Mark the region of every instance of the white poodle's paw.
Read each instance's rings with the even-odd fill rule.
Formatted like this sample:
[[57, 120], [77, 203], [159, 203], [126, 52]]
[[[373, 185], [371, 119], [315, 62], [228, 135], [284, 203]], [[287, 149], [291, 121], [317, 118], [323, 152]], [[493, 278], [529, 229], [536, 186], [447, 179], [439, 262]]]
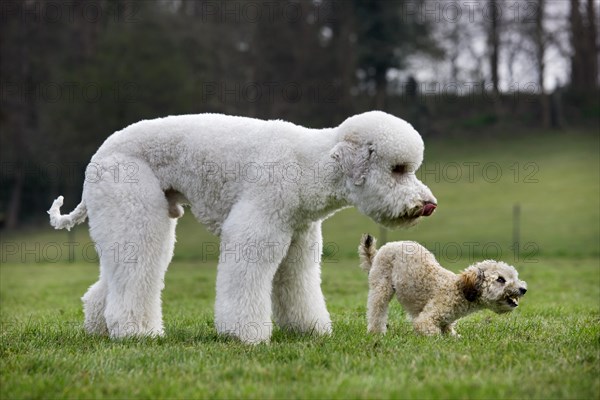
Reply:
[[313, 332], [320, 335], [331, 335], [333, 332], [333, 328], [332, 323], [330, 319], [322, 321], [320, 321], [315, 324]]
[[122, 328], [117, 328], [113, 326], [108, 329], [109, 335], [112, 339], [117, 339], [137, 337], [141, 338], [146, 337], [153, 338], [160, 337], [164, 336], [164, 329], [136, 329], [133, 324], [127, 324]]
[[110, 337], [115, 339], [133, 337], [160, 337], [164, 336], [164, 329], [161, 323], [157, 322], [152, 324], [144, 322], [127, 320], [129, 321], [115, 321], [108, 317], [107, 318], [107, 328]]
[[308, 322], [304, 321], [284, 322], [277, 322], [281, 329], [293, 332], [320, 335], [331, 335], [333, 331], [331, 319], [327, 318], [321, 318], [321, 319]]
[[331, 335], [333, 331], [333, 326], [328, 312], [326, 315], [322, 315], [315, 320], [307, 326], [306, 332], [313, 333], [319, 335]]
[[106, 297], [107, 293], [106, 286], [103, 281], [98, 281], [90, 287], [81, 299], [83, 303], [84, 315], [85, 315], [84, 324], [84, 328], [89, 334], [98, 335], [108, 335], [108, 329], [106, 325], [106, 321], [104, 316], [105, 312]]
[[84, 328], [87, 333], [91, 335], [107, 336], [109, 333], [108, 329], [104, 320], [94, 320], [94, 321], [86, 319], [84, 323]]
[[222, 335], [231, 337], [237, 339], [246, 344], [252, 344], [269, 343], [272, 332], [272, 322], [256, 323], [257, 322], [236, 323], [222, 323], [217, 323], [216, 326], [217, 332]]

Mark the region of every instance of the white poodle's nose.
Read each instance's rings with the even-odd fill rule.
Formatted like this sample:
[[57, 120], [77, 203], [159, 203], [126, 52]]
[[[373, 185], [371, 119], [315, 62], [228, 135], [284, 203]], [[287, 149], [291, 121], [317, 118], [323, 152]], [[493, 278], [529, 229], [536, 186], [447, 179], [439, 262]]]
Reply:
[[437, 207], [437, 204], [432, 202], [425, 202], [421, 213], [422, 216], [429, 216], [434, 212]]

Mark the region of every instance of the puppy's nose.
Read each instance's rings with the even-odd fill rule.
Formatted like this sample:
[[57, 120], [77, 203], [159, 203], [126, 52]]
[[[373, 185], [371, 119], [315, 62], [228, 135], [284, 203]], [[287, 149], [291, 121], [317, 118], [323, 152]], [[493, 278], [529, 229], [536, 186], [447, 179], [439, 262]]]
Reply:
[[527, 291], [527, 289], [522, 287], [523, 288], [519, 288], [519, 291], [521, 295], [524, 295]]
[[426, 201], [423, 206], [421, 215], [424, 216], [429, 216], [433, 213], [437, 206], [437, 204], [432, 202]]

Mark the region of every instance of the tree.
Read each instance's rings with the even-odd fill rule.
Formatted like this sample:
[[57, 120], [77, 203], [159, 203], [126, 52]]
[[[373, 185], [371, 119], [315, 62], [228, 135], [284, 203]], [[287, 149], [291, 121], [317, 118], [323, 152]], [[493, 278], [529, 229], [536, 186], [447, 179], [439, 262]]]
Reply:
[[355, 0], [353, 4], [356, 17], [356, 28], [357, 66], [362, 72], [364, 86], [374, 93], [372, 108], [385, 109], [388, 83], [387, 74], [390, 68], [405, 69], [408, 56], [418, 52], [440, 55], [442, 51], [432, 39], [430, 25], [422, 13], [412, 13], [406, 12], [406, 4], [410, 3], [416, 10], [424, 10], [425, 0], [406, 2], [379, 0]]
[[500, 27], [499, 6], [496, 0], [490, 0], [489, 3], [490, 17], [489, 15], [488, 37], [489, 57], [491, 77], [494, 94], [499, 95], [499, 77], [498, 72], [500, 40]]
[[546, 128], [550, 127], [551, 123], [551, 117], [550, 100], [546, 92], [545, 87], [544, 75], [545, 73], [545, 60], [544, 60], [546, 48], [546, 36], [543, 24], [544, 22], [545, 0], [537, 0], [537, 8], [535, 16], [535, 31], [534, 35], [535, 51], [535, 55], [537, 68], [538, 84], [540, 95], [540, 100], [542, 112], [542, 125]]
[[582, 14], [581, 5], [579, 0], [570, 0], [570, 21], [572, 50], [571, 63], [571, 88], [577, 92], [587, 92], [598, 87], [598, 53], [596, 12], [593, 0], [587, 0], [586, 6], [585, 18]]

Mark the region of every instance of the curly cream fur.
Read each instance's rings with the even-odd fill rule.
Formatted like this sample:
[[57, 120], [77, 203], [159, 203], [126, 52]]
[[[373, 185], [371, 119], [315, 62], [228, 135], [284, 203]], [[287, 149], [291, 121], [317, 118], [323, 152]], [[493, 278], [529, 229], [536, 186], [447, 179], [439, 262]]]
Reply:
[[506, 263], [490, 260], [479, 262], [456, 274], [441, 267], [431, 252], [416, 242], [409, 241], [388, 243], [377, 252], [372, 236], [364, 235], [359, 250], [362, 268], [369, 272], [369, 288], [367, 317], [368, 321], [368, 331], [374, 333], [386, 333], [388, 306], [395, 292], [399, 301], [412, 321], [415, 330], [419, 333], [427, 335], [446, 333], [457, 335], [454, 329], [455, 321], [470, 313], [487, 308], [499, 313], [509, 312], [518, 306], [519, 298], [525, 294], [527, 287], [525, 281], [520, 281], [516, 270]]

